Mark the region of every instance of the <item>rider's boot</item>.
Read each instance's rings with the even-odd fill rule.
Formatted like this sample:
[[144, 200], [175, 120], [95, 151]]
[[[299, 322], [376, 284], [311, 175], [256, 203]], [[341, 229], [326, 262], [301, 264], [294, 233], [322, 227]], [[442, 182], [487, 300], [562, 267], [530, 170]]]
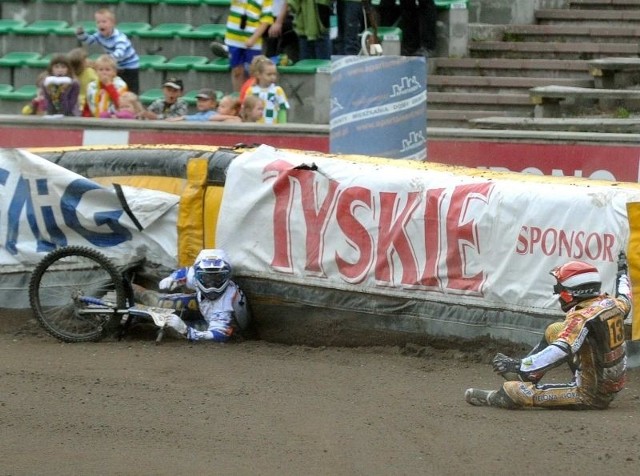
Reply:
[[465, 391], [465, 400], [470, 404], [476, 406], [491, 406], [500, 408], [511, 409], [517, 408], [517, 405], [513, 401], [506, 393], [503, 389], [497, 390], [486, 390], [470, 388]]

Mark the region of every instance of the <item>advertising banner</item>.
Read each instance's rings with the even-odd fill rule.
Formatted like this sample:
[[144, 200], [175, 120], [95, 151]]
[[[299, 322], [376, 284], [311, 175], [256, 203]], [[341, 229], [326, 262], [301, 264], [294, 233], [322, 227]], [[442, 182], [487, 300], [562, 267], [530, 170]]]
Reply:
[[557, 297], [552, 294], [553, 279], [548, 272], [554, 267], [574, 258], [595, 264], [602, 273], [604, 291], [613, 293], [618, 253], [630, 243], [626, 203], [640, 201], [640, 188], [631, 184], [612, 186], [605, 182], [496, 173], [431, 164], [363, 158], [351, 161], [327, 156], [287, 152], [264, 146], [236, 157], [229, 168], [216, 236], [219, 246], [227, 250], [241, 275], [308, 286], [387, 296], [399, 296], [411, 301], [428, 300], [490, 310], [543, 315], [560, 315]]
[[330, 131], [330, 149], [331, 153], [362, 154], [390, 158], [427, 160], [426, 137], [427, 112], [426, 67], [425, 58], [393, 56], [339, 56], [332, 58], [331, 80]]
[[17, 149], [1, 149], [0, 156], [0, 259], [4, 275], [13, 271], [29, 270], [48, 252], [58, 247], [69, 245], [87, 246], [98, 249], [118, 263], [127, 263], [134, 257], [145, 257], [149, 262], [171, 267], [176, 266], [177, 244], [176, 226], [179, 196], [159, 191], [123, 186], [106, 187], [29, 152]]

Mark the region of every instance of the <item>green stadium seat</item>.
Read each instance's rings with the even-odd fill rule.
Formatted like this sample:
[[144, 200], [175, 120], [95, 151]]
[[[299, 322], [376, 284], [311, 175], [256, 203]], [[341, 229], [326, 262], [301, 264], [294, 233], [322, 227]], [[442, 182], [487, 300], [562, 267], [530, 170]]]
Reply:
[[315, 74], [319, 68], [330, 68], [331, 62], [330, 60], [316, 59], [308, 59], [304, 60], [301, 60], [296, 63], [292, 65], [286, 66], [278, 66], [278, 71], [281, 75], [283, 73], [294, 74]]
[[226, 24], [202, 24], [189, 31], [178, 32], [179, 38], [196, 39], [207, 39], [224, 38], [226, 30]]
[[120, 0], [83, 0], [84, 3], [91, 4], [116, 4], [120, 3]]
[[29, 35], [36, 36], [54, 33], [58, 30], [63, 31], [67, 29], [69, 25], [68, 22], [60, 20], [38, 20], [26, 25], [13, 29], [13, 33], [19, 35]]
[[81, 21], [63, 28], [58, 28], [52, 32], [57, 35], [70, 36], [74, 36], [78, 27], [82, 26], [86, 33], [90, 34], [95, 32], [96, 28], [95, 21], [91, 20], [87, 20], [85, 21]]
[[192, 6], [198, 6], [202, 4], [202, 0], [161, 0], [161, 2], [170, 5]]
[[196, 65], [208, 63], [208, 58], [204, 56], [176, 56], [164, 63], [154, 66], [154, 70], [167, 71], [187, 71], [193, 69]]
[[19, 88], [8, 91], [0, 91], [0, 99], [4, 100], [21, 101], [29, 101], [35, 97], [37, 93], [37, 87], [34, 85], [26, 85]]
[[139, 68], [142, 70], [150, 69], [154, 69], [156, 66], [166, 62], [167, 58], [162, 55], [139, 55], [140, 60], [140, 64]]
[[151, 103], [155, 100], [164, 97], [163, 89], [159, 88], [149, 89], [149, 90], [145, 91], [139, 95], [139, 99], [143, 105], [147, 105]]
[[15, 85], [15, 77], [16, 69], [27, 66], [26, 62], [29, 60], [37, 59], [41, 56], [39, 53], [31, 52], [10, 52], [0, 58], [0, 67], [9, 68], [9, 82], [13, 85]]
[[148, 5], [156, 5], [161, 3], [161, 0], [121, 0], [123, 4], [124, 3], [139, 4]]
[[0, 66], [5, 67], [19, 67], [26, 66], [26, 62], [29, 60], [37, 59], [41, 56], [39, 53], [31, 52], [10, 52], [0, 58]]
[[68, 3], [66, 4], [72, 3], [76, 3], [76, 0], [41, 0], [45, 3]]
[[435, 4], [437, 8], [443, 9], [460, 8], [468, 8], [468, 0], [435, 0]]
[[191, 31], [192, 27], [189, 23], [164, 23], [156, 26], [148, 30], [138, 31], [138, 37], [143, 38], [161, 38], [166, 39], [176, 37], [181, 32]]
[[202, 0], [202, 4], [205, 5], [212, 6], [225, 7], [229, 7], [231, 3], [231, 0]]
[[13, 90], [13, 86], [9, 84], [5, 84], [3, 83], [1, 84], [0, 85], [0, 93], [5, 93], [9, 92]]
[[4, 34], [8, 34], [12, 32], [16, 28], [25, 26], [26, 22], [22, 20], [8, 19], [0, 19], [0, 35]]
[[42, 69], [46, 69], [49, 65], [51, 59], [54, 55], [54, 53], [50, 53], [41, 57], [28, 59], [25, 61], [24, 66], [31, 68]]
[[151, 25], [146, 22], [121, 22], [117, 24], [117, 29], [128, 36], [139, 36], [140, 31], [146, 31], [151, 29]]
[[200, 72], [230, 72], [229, 58], [216, 58], [207, 63], [194, 65], [193, 70]]

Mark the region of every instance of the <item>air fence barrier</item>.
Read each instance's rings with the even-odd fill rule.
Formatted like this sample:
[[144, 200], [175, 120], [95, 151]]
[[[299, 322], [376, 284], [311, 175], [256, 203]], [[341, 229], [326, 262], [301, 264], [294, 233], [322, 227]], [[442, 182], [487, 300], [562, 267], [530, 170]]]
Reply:
[[[261, 338], [268, 340], [309, 345], [375, 345], [406, 342], [427, 343], [437, 339], [470, 340], [490, 338], [531, 345], [540, 339], [546, 325], [562, 317], [551, 291], [550, 268], [569, 259], [585, 259], [597, 265], [603, 275], [605, 291], [612, 292], [618, 251], [627, 250], [633, 283], [640, 282], [639, 210], [640, 184], [517, 174], [411, 161], [402, 161], [359, 156], [339, 156], [261, 146], [257, 148], [223, 148], [200, 146], [122, 146], [32, 150], [4, 149], [0, 155], [3, 173], [2, 247], [3, 275], [1, 290], [4, 305], [25, 306], [29, 271], [54, 243], [95, 246], [115, 259], [128, 260], [143, 253], [159, 276], [174, 266], [189, 264], [201, 247], [222, 247], [231, 255], [237, 279], [248, 294]], [[637, 344], [630, 342], [634, 362]], [[633, 327], [634, 338], [640, 337], [638, 326]]]

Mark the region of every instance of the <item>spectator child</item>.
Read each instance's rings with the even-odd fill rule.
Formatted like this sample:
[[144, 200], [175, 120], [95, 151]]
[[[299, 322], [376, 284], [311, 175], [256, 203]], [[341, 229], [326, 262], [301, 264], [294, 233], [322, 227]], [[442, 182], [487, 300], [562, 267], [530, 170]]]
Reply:
[[42, 115], [46, 114], [46, 100], [44, 94], [43, 87], [43, 83], [48, 74], [47, 71], [43, 71], [38, 77], [36, 81], [37, 92], [35, 97], [29, 103], [25, 105], [21, 111], [23, 115]]
[[230, 95], [225, 95], [219, 102], [216, 115], [213, 116], [208, 120], [216, 122], [240, 122], [241, 120], [240, 116], [241, 102], [237, 97]]
[[183, 88], [183, 84], [182, 80], [175, 78], [168, 78], [163, 85], [163, 98], [156, 99], [151, 103], [143, 113], [143, 118], [152, 120], [161, 119], [165, 119], [184, 116], [188, 113], [188, 105], [182, 97]]
[[271, 59], [267, 58], [256, 63], [256, 84], [248, 89], [247, 96], [251, 95], [258, 96], [264, 102], [264, 116], [262, 122], [269, 124], [283, 123], [287, 123], [287, 111], [290, 107], [285, 93], [283, 89], [275, 83], [277, 76], [277, 71], [276, 66]]
[[128, 91], [127, 84], [117, 74], [117, 65], [114, 59], [110, 56], [105, 54], [100, 56], [95, 62], [95, 68], [98, 76], [98, 80], [90, 82], [87, 89], [87, 108], [89, 117], [100, 117], [100, 114], [104, 112], [114, 113], [118, 110], [120, 95]]
[[255, 96], [247, 96], [242, 104], [241, 109], [240, 115], [242, 122], [262, 122], [264, 113], [264, 103], [259, 97]]
[[98, 79], [97, 73], [90, 63], [86, 49], [79, 47], [71, 50], [68, 55], [69, 63], [72, 70], [80, 85], [80, 87], [78, 103], [80, 111], [84, 111], [86, 106], [86, 97], [88, 85], [90, 82]]
[[118, 110], [114, 112], [109, 112], [107, 111], [100, 114], [100, 117], [105, 118], [132, 119], [139, 119], [144, 109], [137, 95], [131, 92], [125, 92], [120, 97]]
[[255, 56], [262, 53], [262, 38], [269, 25], [273, 24], [272, 7], [272, 0], [232, 0], [226, 25], [225, 46], [215, 42], [211, 45], [214, 54], [221, 56], [228, 56], [230, 60], [232, 85], [235, 92], [239, 91], [242, 84], [247, 78], [247, 67]]
[[248, 89], [256, 84], [257, 67], [255, 66], [262, 61], [269, 58], [265, 55], [256, 55], [252, 60], [249, 66], [249, 77], [245, 80], [240, 89], [239, 94], [239, 99], [242, 104], [247, 94]]
[[169, 118], [166, 120], [171, 121], [208, 121], [212, 117], [216, 115], [218, 104], [216, 92], [212, 89], [206, 88], [202, 88], [196, 96], [196, 101], [197, 113]]
[[47, 75], [44, 80], [42, 88], [46, 104], [46, 115], [80, 116], [78, 104], [78, 100], [80, 85], [73, 75], [69, 62], [66, 56], [62, 55], [55, 55], [52, 58], [47, 69]]
[[116, 28], [116, 18], [114, 13], [110, 10], [106, 8], [101, 8], [95, 12], [95, 18], [97, 31], [90, 35], [86, 33], [82, 27], [78, 27], [76, 31], [76, 36], [78, 40], [89, 45], [97, 43], [117, 62], [117, 67], [118, 75], [127, 83], [129, 90], [137, 94], [139, 93], [139, 57], [129, 38], [123, 33]]

